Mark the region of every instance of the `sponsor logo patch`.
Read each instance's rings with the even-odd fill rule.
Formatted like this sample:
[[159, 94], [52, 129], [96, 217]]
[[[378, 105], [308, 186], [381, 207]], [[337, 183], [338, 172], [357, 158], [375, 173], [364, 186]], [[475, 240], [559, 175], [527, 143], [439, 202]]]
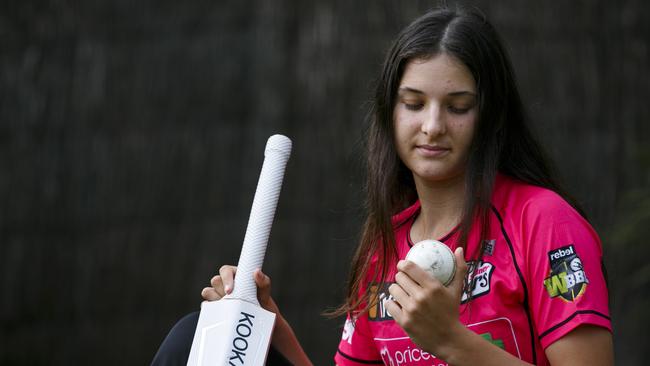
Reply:
[[491, 333], [487, 332], [489, 333], [484, 333], [479, 335], [486, 340], [502, 349], [506, 349], [505, 348], [503, 340], [499, 339], [493, 339]]
[[490, 256], [494, 254], [494, 250], [496, 241], [495, 239], [491, 239], [489, 240], [484, 240], [482, 246], [483, 244], [483, 254], [487, 256]]
[[574, 245], [568, 245], [548, 252], [550, 267], [549, 275], [544, 281], [544, 285], [550, 297], [559, 297], [568, 302], [573, 301], [581, 296], [585, 291], [588, 283], [589, 283], [581, 261], [575, 250]]
[[[472, 299], [489, 293], [491, 286], [491, 278], [494, 271], [494, 265], [488, 262], [478, 261], [480, 262], [473, 261], [468, 262], [469, 269], [468, 280], [470, 285], [471, 297]], [[461, 303], [465, 303], [469, 298], [466, 291], [462, 294]]]
[[387, 288], [393, 283], [383, 283], [379, 284], [372, 284], [369, 289], [372, 297], [379, 293], [377, 300], [369, 309], [368, 317], [370, 321], [378, 321], [393, 320], [392, 316], [388, 312], [386, 308], [386, 303], [389, 299], [393, 299], [389, 293]]
[[342, 335], [342, 339], [343, 341], [347, 341], [351, 346], [352, 343], [352, 338], [354, 333], [355, 327], [354, 321], [352, 319], [348, 318], [345, 322], [343, 331]]

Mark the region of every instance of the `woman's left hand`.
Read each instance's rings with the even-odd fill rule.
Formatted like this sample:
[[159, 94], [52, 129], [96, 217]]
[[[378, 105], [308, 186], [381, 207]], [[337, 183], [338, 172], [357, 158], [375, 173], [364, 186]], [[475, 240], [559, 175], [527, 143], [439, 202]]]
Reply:
[[446, 287], [439, 281], [412, 262], [404, 260], [399, 261], [397, 265], [398, 272], [395, 276], [396, 283], [391, 285], [388, 290], [393, 299], [386, 304], [387, 309], [394, 319], [407, 333], [413, 342], [425, 351], [436, 354], [438, 350], [449, 342], [453, 342], [454, 337], [463, 327], [459, 320], [459, 308], [467, 267], [462, 248], [457, 248], [454, 254], [456, 258], [456, 271], [455, 276], [451, 283]]

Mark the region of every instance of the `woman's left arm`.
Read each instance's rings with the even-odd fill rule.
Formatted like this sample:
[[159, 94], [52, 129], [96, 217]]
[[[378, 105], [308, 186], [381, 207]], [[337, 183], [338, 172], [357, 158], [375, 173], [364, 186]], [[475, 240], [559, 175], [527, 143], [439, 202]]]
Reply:
[[546, 348], [545, 353], [551, 365], [614, 365], [614, 360], [613, 343], [612, 334], [606, 329], [601, 327], [589, 325], [583, 325], [578, 327], [553, 343]]

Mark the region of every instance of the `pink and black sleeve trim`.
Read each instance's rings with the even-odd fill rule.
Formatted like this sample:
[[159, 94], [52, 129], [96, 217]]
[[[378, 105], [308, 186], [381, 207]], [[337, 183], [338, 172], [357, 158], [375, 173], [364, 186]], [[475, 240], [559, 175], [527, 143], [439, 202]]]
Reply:
[[583, 314], [592, 314], [603, 318], [609, 321], [611, 321], [610, 317], [600, 312], [593, 310], [580, 310], [575, 312], [564, 320], [553, 326], [540, 334], [539, 337], [540, 340], [557, 329], [563, 326], [569, 322], [577, 316]]

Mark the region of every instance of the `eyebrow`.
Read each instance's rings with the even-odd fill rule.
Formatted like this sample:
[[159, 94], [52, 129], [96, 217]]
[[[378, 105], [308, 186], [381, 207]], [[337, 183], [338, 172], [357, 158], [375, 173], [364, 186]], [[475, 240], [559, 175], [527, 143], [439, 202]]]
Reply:
[[[416, 94], [420, 94], [424, 95], [425, 94], [423, 91], [416, 89], [408, 87], [401, 87], [398, 89], [398, 93], [407, 92], [411, 92]], [[468, 95], [476, 97], [476, 93], [469, 91], [456, 91], [448, 94], [450, 96], [455, 96]]]

